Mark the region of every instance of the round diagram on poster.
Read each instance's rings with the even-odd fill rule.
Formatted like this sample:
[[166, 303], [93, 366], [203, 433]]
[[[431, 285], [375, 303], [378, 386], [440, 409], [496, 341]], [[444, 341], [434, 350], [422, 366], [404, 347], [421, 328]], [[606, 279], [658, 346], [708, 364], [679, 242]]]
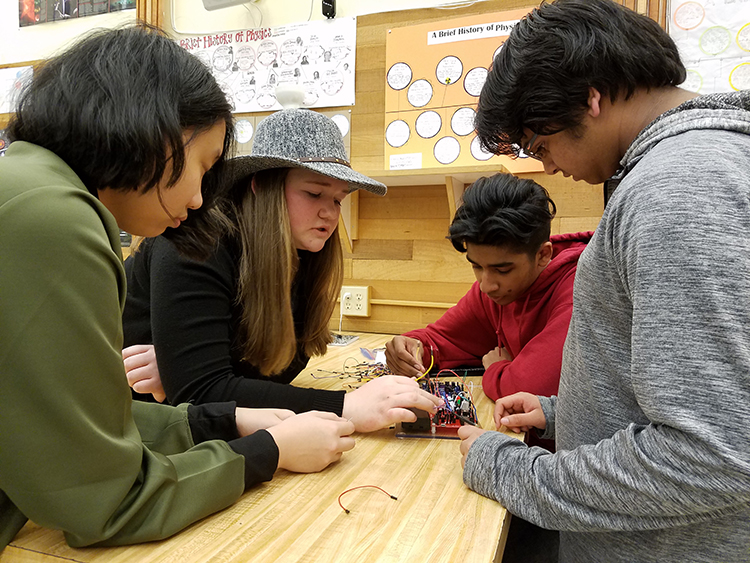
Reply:
[[345, 39], [342, 35], [338, 35], [333, 38], [333, 44], [331, 48], [331, 54], [332, 58], [338, 60], [342, 60], [346, 58], [351, 51], [349, 44], [348, 46]]
[[464, 79], [464, 89], [470, 96], [477, 97], [481, 94], [481, 91], [488, 75], [488, 70], [483, 67], [475, 67], [467, 73]]
[[385, 132], [385, 138], [389, 145], [395, 148], [398, 148], [406, 144], [410, 137], [410, 129], [408, 124], [402, 120], [395, 120], [388, 125]]
[[347, 135], [350, 127], [349, 120], [345, 115], [341, 114], [336, 114], [331, 117], [331, 119], [337, 126], [343, 137]]
[[446, 85], [454, 84], [459, 81], [463, 73], [463, 64], [459, 58], [450, 54], [439, 61], [436, 67], [436, 77], [439, 82]]
[[421, 79], [412, 83], [407, 90], [407, 99], [412, 106], [417, 107], [423, 107], [429, 103], [433, 95], [433, 88], [429, 81]]
[[237, 142], [244, 144], [250, 141], [253, 135], [254, 129], [252, 124], [250, 121], [243, 119], [236, 121], [235, 128], [235, 134]]
[[233, 60], [233, 50], [231, 46], [223, 45], [215, 49], [212, 59], [213, 67], [218, 71], [226, 71], [231, 67]]
[[470, 151], [473, 157], [474, 158], [479, 161], [486, 161], [495, 156], [490, 152], [486, 151], [481, 145], [479, 138], [476, 135], [472, 140], [470, 144]]
[[199, 51], [195, 53], [195, 56], [202, 62], [210, 69], [212, 68], [211, 57], [209, 53], [205, 51]]
[[721, 26], [715, 26], [707, 29], [701, 36], [699, 42], [700, 49], [705, 53], [709, 55], [718, 55], [727, 49], [731, 42], [731, 36], [728, 30]]
[[455, 161], [460, 154], [460, 143], [455, 137], [446, 136], [436, 142], [433, 151], [435, 159], [440, 163], [446, 165]]
[[680, 5], [674, 12], [674, 22], [676, 26], [684, 30], [690, 30], [699, 26], [702, 22], [705, 16], [705, 11], [702, 5], [693, 1], [689, 1]]
[[301, 37], [297, 37], [296, 39], [289, 39], [283, 42], [280, 49], [280, 58], [282, 63], [288, 66], [291, 66], [295, 64], [301, 59], [303, 48], [303, 43]]
[[251, 86], [241, 88], [237, 90], [237, 98], [239, 102], [243, 104], [247, 104], [251, 102], [255, 96], [255, 89]]
[[742, 63], [736, 66], [731, 72], [729, 78], [730, 86], [735, 90], [746, 90], [750, 89], [750, 63]]
[[456, 135], [463, 136], [468, 135], [474, 131], [474, 123], [475, 111], [473, 108], [466, 107], [457, 109], [451, 118], [451, 129]]
[[442, 119], [437, 112], [430, 110], [421, 113], [417, 118], [415, 122], [415, 130], [420, 137], [427, 139], [431, 138], [438, 134], [442, 126]]
[[411, 68], [407, 63], [400, 62], [391, 66], [387, 74], [387, 84], [394, 90], [400, 91], [408, 86], [412, 78], [412, 72]]
[[274, 41], [270, 40], [264, 40], [258, 47], [257, 59], [259, 63], [265, 66], [270, 66], [276, 61], [278, 54], [278, 50]]
[[236, 55], [236, 63], [240, 71], [248, 71], [254, 66], [255, 60], [255, 53], [252, 47], [245, 46], [238, 49]]
[[304, 93], [303, 106], [310, 106], [314, 104], [318, 101], [319, 97], [318, 90], [315, 81], [306, 81], [303, 83]]
[[344, 84], [344, 78], [338, 70], [332, 69], [324, 71], [321, 83], [321, 89], [326, 95], [332, 96], [338, 93], [342, 88]]
[[703, 79], [700, 73], [689, 68], [686, 72], [686, 79], [680, 86], [680, 87], [692, 92], [698, 93], [702, 87]]
[[738, 45], [742, 50], [750, 52], [750, 23], [743, 26], [738, 32], [736, 37], [736, 41]]
[[274, 106], [276, 102], [275, 91], [275, 86], [269, 85], [265, 85], [260, 88], [258, 92], [257, 100], [256, 100], [259, 106], [264, 109], [269, 109]]

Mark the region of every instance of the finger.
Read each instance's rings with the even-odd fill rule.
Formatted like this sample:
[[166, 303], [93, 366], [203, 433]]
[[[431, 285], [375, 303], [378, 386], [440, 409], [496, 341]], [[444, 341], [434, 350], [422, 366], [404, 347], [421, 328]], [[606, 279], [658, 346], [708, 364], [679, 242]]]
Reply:
[[130, 386], [132, 387], [132, 389], [138, 393], [144, 394], [157, 393], [161, 392], [161, 390], [157, 388], [152, 384], [152, 380], [148, 379], [143, 379]]
[[330, 420], [337, 421], [342, 421], [349, 422], [341, 417], [331, 412], [317, 411], [309, 411], [298, 416], [308, 417], [312, 417]]
[[339, 423], [339, 436], [348, 436], [354, 433], [356, 429], [355, 424], [349, 420], [341, 419], [343, 421]]
[[412, 391], [401, 393], [392, 397], [394, 401], [393, 407], [417, 408], [434, 413], [438, 408], [444, 404], [444, 400], [423, 390], [419, 389], [417, 392]]
[[153, 394], [152, 395], [157, 402], [162, 403], [165, 401], [166, 397], [165, 393], [161, 391], [155, 391], [151, 393]]
[[122, 350], [122, 355], [124, 359], [131, 356], [141, 354], [148, 351], [150, 349], [150, 345], [132, 345]]
[[514, 414], [502, 417], [500, 421], [503, 425], [514, 430], [515, 432], [519, 432], [521, 427], [527, 426], [525, 427], [531, 426], [531, 422], [533, 421], [533, 414], [523, 413], [521, 414]]
[[462, 441], [467, 439], [468, 438], [472, 435], [472, 428], [474, 427], [466, 426], [461, 426], [458, 430], [458, 435], [459, 437]]
[[126, 376], [129, 384], [132, 388], [136, 384], [141, 381], [146, 381], [150, 380], [149, 371], [143, 367], [139, 367], [139, 368], [126, 371]]
[[339, 448], [340, 452], [350, 451], [355, 448], [356, 443], [355, 439], [350, 437], [341, 437], [339, 444]]

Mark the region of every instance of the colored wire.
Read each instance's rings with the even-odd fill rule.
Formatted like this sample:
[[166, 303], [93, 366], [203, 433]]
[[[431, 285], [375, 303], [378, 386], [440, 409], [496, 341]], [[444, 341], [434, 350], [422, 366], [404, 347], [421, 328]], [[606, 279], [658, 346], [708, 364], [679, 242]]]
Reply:
[[338, 497], [338, 503], [339, 505], [345, 513], [349, 514], [351, 511], [344, 507], [341, 501], [342, 496], [347, 493], [357, 489], [368, 488], [374, 488], [382, 492], [390, 497], [391, 499], [398, 500], [397, 498], [378, 486], [372, 485], [361, 485], [363, 486], [358, 486], [348, 489], [341, 493]]
[[430, 349], [431, 353], [431, 361], [429, 366], [424, 373], [420, 376], [416, 378], [416, 381], [418, 381], [425, 377], [430, 371], [434, 364], [434, 350], [431, 345]]

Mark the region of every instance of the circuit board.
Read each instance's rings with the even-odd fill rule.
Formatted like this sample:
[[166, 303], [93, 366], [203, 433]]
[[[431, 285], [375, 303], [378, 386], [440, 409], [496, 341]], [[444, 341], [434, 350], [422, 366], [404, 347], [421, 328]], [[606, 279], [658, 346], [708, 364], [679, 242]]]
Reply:
[[465, 424], [478, 425], [478, 420], [475, 406], [469, 391], [461, 381], [448, 381], [427, 377], [419, 382], [422, 389], [443, 399], [445, 403], [444, 407], [439, 408], [436, 414], [432, 415], [424, 411], [413, 409], [417, 416], [417, 421], [412, 423], [402, 422], [397, 428], [396, 436], [402, 438], [412, 437], [421, 438], [459, 439], [457, 433], [459, 428]]

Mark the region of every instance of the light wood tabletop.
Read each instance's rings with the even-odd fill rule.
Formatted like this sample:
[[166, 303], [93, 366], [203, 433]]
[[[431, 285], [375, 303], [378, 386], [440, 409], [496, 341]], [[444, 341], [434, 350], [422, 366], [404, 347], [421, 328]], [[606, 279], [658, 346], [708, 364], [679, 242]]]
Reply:
[[[356, 447], [338, 462], [317, 474], [295, 474], [279, 470], [272, 481], [248, 490], [233, 506], [198, 522], [167, 540], [117, 548], [70, 548], [60, 531], [42, 528], [30, 521], [0, 555], [0, 563], [19, 562], [189, 562], [332, 562], [487, 563], [501, 560], [511, 516], [502, 506], [469, 490], [463, 483], [458, 440], [413, 438], [397, 438], [393, 428], [369, 434], [355, 434]], [[314, 379], [328, 374], [318, 369], [337, 370], [365, 361], [359, 347], [380, 348], [391, 336], [361, 333], [357, 341], [342, 347], [330, 347], [325, 357], [314, 359], [295, 380], [294, 385], [333, 389], [357, 382], [352, 378]], [[482, 427], [492, 429], [493, 403], [483, 395], [479, 376], [468, 378]], [[350, 488], [364, 485], [380, 486], [397, 500], [373, 488], [355, 489], [340, 500], [351, 513], [346, 514], [338, 504], [339, 495]]]

